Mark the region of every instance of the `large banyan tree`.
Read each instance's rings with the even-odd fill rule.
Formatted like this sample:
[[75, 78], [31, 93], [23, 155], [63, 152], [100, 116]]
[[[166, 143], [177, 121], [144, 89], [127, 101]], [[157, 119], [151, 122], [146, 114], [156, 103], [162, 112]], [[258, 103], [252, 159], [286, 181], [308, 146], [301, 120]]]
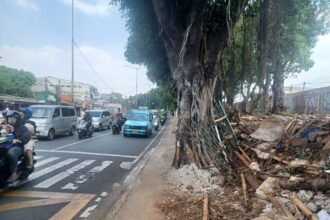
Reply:
[[[125, 55], [130, 62], [147, 65], [149, 78], [158, 84], [172, 82], [175, 86], [178, 110], [178, 126], [174, 166], [179, 167], [195, 160], [203, 156], [203, 151], [195, 149], [195, 145], [191, 141], [189, 130], [193, 121], [195, 126], [208, 120], [212, 119], [215, 87], [217, 79], [220, 56], [233, 27], [247, 4], [247, 0], [113, 0], [114, 4], [119, 4], [126, 18], [127, 28], [130, 34]], [[192, 152], [201, 152], [197, 154]]]

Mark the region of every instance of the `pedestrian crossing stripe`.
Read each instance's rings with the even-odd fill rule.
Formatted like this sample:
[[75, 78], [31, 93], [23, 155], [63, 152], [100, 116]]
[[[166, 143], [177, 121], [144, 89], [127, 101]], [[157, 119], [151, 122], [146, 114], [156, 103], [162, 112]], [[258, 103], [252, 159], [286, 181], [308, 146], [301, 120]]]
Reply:
[[[1, 196], [14, 197], [33, 198], [33, 200], [29, 201], [0, 204], [0, 211], [7, 211], [24, 208], [42, 206], [55, 204], [68, 203], [58, 212], [51, 217], [50, 220], [56, 220], [61, 219], [61, 220], [74, 218], [87, 204], [90, 201], [95, 197], [95, 194], [80, 194], [64, 193], [48, 192], [26, 191], [13, 191], [5, 193]], [[38, 197], [40, 199], [34, 199]]]
[[96, 160], [86, 160], [75, 166], [66, 170], [66, 171], [60, 173], [34, 186], [34, 188], [47, 188], [53, 185], [78, 171], [93, 163]]
[[[35, 165], [36, 170], [30, 175], [26, 181], [21, 182], [11, 185], [15, 186], [26, 183], [48, 174], [52, 172], [56, 172], [58, 170], [62, 170], [63, 167], [70, 165], [79, 160], [76, 158], [69, 158], [62, 161], [58, 161], [61, 157], [55, 157], [45, 158], [42, 156], [36, 156], [35, 159], [40, 160]], [[53, 176], [34, 186], [34, 188], [41, 188], [45, 189], [50, 187], [70, 176], [87, 167], [93, 164], [97, 160], [86, 160]], [[114, 162], [105, 160], [101, 164], [90, 169], [86, 174], [82, 175], [78, 178], [72, 183], [66, 184], [60, 188], [65, 189], [75, 190], [80, 187], [77, 186], [87, 181], [93, 175], [102, 171]], [[56, 163], [46, 167], [45, 166], [53, 162], [56, 161]]]

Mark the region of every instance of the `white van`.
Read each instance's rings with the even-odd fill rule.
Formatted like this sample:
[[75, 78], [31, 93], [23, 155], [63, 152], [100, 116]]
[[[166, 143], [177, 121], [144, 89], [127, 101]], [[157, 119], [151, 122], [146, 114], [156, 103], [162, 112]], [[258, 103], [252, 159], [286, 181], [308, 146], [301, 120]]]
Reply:
[[33, 105], [29, 107], [32, 112], [32, 116], [31, 120], [35, 122], [37, 126], [36, 133], [38, 137], [46, 137], [50, 140], [54, 139], [55, 135], [62, 135], [68, 133], [71, 135], [74, 135], [76, 129], [77, 123], [77, 116], [75, 108], [71, 106], [51, 105]]
[[111, 114], [109, 111], [105, 110], [89, 110], [89, 112], [91, 115], [93, 119], [93, 124], [95, 129], [102, 132], [103, 128], [108, 128], [109, 130], [112, 126], [112, 121]]

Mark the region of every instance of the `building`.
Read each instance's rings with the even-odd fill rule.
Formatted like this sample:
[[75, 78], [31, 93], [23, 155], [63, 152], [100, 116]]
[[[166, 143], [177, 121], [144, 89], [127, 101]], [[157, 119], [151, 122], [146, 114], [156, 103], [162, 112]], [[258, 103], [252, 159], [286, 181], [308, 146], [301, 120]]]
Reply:
[[[37, 82], [35, 84], [32, 88], [32, 90], [35, 95], [39, 100], [43, 100], [46, 103], [68, 104], [72, 104], [71, 91], [71, 81], [48, 76], [49, 77], [45, 77], [37, 78]], [[99, 95], [97, 87], [87, 84], [76, 82], [74, 82], [74, 104], [83, 108], [93, 109], [94, 101]]]

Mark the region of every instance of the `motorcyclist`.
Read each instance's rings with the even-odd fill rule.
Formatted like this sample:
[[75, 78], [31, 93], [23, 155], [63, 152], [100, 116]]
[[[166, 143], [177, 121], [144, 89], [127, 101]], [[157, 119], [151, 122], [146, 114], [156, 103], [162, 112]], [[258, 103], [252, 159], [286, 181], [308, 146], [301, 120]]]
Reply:
[[31, 134], [31, 138], [29, 142], [25, 145], [24, 146], [24, 153], [27, 160], [27, 164], [26, 169], [27, 169], [32, 172], [34, 168], [33, 165], [33, 152], [36, 139], [35, 132], [36, 134], [36, 123], [30, 119], [32, 116], [32, 111], [28, 108], [21, 108], [20, 111], [22, 119], [21, 121], [24, 125], [24, 126], [28, 128], [28, 129]]
[[7, 181], [8, 183], [15, 182], [18, 178], [18, 176], [16, 172], [17, 170], [17, 165], [19, 157], [24, 153], [24, 145], [28, 143], [31, 138], [31, 134], [29, 131], [21, 122], [22, 119], [20, 113], [17, 111], [9, 110], [6, 114], [6, 119], [7, 123], [13, 126], [14, 130], [13, 134], [15, 138], [12, 143], [16, 144], [8, 150], [7, 156], [7, 160], [9, 164], [9, 170], [11, 174]]
[[82, 120], [86, 122], [87, 122], [87, 129], [88, 131], [92, 123], [92, 117], [89, 111], [86, 111], [86, 112]]

